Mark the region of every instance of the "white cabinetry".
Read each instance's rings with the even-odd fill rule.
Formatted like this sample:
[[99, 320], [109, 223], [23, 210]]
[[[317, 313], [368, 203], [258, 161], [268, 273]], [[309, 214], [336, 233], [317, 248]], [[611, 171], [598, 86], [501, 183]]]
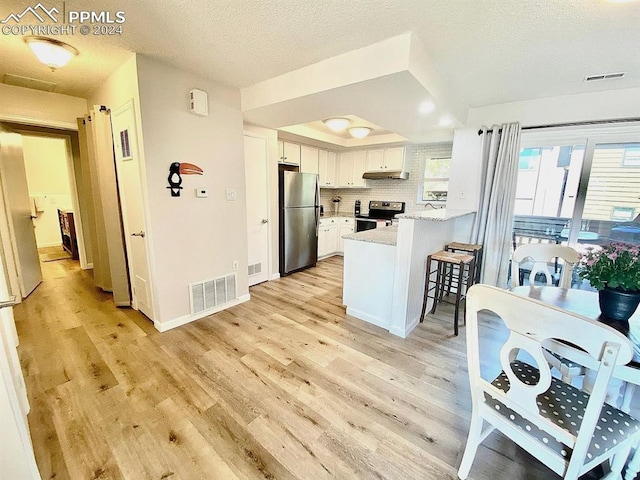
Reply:
[[404, 157], [405, 151], [404, 147], [394, 147], [390, 148], [386, 148], [384, 151], [384, 166], [386, 170], [394, 171], [398, 171], [403, 169], [404, 161]]
[[291, 164], [300, 165], [301, 153], [301, 147], [300, 145], [287, 142], [283, 141], [278, 141], [279, 151], [279, 163], [284, 163]]
[[318, 256], [319, 258], [330, 255], [336, 252], [337, 246], [338, 218], [332, 217], [333, 218], [321, 219], [320, 221], [318, 235]]
[[367, 171], [397, 171], [402, 170], [404, 162], [404, 147], [390, 147], [392, 148], [368, 150], [367, 153]]
[[338, 163], [338, 186], [343, 188], [366, 187], [365, 180], [361, 177], [366, 170], [367, 164], [367, 151], [356, 151], [354, 152], [345, 152], [341, 153]]
[[337, 168], [337, 156], [335, 152], [324, 150], [319, 150], [318, 164], [319, 182], [320, 187], [336, 188], [337, 184], [336, 178]]
[[318, 257], [320, 258], [336, 254], [337, 253], [342, 254], [344, 251], [344, 243], [343, 236], [354, 232], [355, 222], [354, 218], [338, 217], [320, 219], [318, 239]]
[[313, 147], [302, 145], [301, 148], [301, 153], [300, 172], [307, 173], [318, 174], [319, 161], [318, 149]]
[[354, 233], [355, 223], [355, 219], [351, 218], [340, 218], [338, 225], [338, 241], [337, 252], [342, 254], [344, 251], [344, 241], [343, 236], [349, 234]]

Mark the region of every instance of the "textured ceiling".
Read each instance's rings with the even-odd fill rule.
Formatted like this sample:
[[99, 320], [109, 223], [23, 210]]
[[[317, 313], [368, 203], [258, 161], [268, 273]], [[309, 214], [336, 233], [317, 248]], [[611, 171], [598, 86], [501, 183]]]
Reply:
[[[460, 97], [471, 107], [550, 96], [640, 86], [640, 3], [606, 3], [600, 0], [319, 0], [182, 0], [164, 1], [66, 0], [66, 10], [125, 10], [126, 18], [123, 36], [77, 36], [64, 38], [82, 53], [68, 67], [52, 73], [36, 62], [20, 38], [0, 34], [0, 74], [11, 73], [58, 83], [57, 92], [83, 96], [96, 87], [132, 50], [232, 86], [243, 87], [407, 31], [413, 31], [431, 54], [440, 71]], [[627, 71], [626, 79], [585, 84], [582, 80], [586, 74]], [[4, 0], [0, 5], [0, 20], [37, 2]], [[43, 5], [62, 7], [62, 1], [43, 1]]]

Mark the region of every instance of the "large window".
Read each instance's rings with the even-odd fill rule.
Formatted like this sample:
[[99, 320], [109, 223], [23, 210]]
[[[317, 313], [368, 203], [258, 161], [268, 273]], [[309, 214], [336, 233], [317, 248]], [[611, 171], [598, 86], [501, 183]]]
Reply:
[[533, 138], [523, 138], [519, 161], [514, 216], [514, 243], [563, 243], [578, 247], [583, 244], [590, 245], [603, 245], [615, 240], [640, 244], [640, 127], [627, 127], [626, 132], [615, 131], [587, 133], [581, 140], [577, 134], [572, 142], [566, 133], [566, 141], [543, 138], [543, 133], [539, 133]]
[[422, 168], [422, 180], [421, 197], [418, 201], [425, 202], [446, 202], [449, 182], [449, 177], [451, 158], [447, 157], [431, 158], [425, 158]]

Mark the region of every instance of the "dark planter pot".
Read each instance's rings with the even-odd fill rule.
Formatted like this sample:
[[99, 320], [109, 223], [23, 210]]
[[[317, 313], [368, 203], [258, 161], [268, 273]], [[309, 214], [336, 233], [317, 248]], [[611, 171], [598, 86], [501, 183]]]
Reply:
[[604, 289], [599, 291], [599, 303], [601, 312], [606, 317], [615, 320], [626, 321], [632, 316], [640, 303], [640, 291], [634, 292], [626, 292], [605, 287]]

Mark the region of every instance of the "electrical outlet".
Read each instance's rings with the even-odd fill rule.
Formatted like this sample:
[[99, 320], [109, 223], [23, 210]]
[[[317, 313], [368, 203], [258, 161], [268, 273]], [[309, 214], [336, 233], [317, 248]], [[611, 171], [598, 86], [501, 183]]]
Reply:
[[233, 271], [238, 271], [239, 267], [239, 262], [237, 260], [232, 262]]
[[206, 188], [197, 188], [196, 191], [196, 197], [201, 198], [207, 198], [209, 195], [209, 190]]

